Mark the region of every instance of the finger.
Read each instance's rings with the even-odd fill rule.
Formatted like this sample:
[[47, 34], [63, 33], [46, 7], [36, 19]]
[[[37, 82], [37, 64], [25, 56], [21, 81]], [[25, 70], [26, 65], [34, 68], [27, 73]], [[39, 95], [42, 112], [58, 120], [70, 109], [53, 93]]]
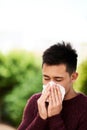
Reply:
[[50, 94], [49, 99], [49, 108], [52, 108], [53, 105], [52, 94]]
[[42, 100], [46, 101], [50, 94], [50, 91], [44, 91], [46, 92], [42, 93], [41, 98]]
[[60, 101], [59, 102], [59, 97], [57, 87], [55, 87], [55, 92], [54, 90], [55, 94], [54, 92], [55, 96], [54, 94], [55, 99], [55, 103], [58, 105]]
[[52, 100], [51, 98], [52, 102], [52, 105], [55, 106], [56, 104], [56, 96], [55, 98], [56, 92], [56, 88], [57, 87], [53, 86], [51, 88], [51, 94]]
[[62, 94], [59, 87], [57, 85], [56, 89], [57, 89], [58, 98], [60, 103], [62, 103]]

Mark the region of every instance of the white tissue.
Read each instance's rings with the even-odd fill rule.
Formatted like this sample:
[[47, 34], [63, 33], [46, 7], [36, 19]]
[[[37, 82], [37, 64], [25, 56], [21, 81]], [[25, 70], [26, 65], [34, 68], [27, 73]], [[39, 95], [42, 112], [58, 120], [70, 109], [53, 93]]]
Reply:
[[[65, 94], [65, 88], [59, 84], [54, 83], [56, 82], [50, 81], [47, 85], [43, 85], [43, 91], [42, 91], [43, 93], [48, 84], [51, 86], [56, 84], [57, 86], [58, 88], [59, 86], [62, 96], [62, 101], [63, 101]], [[47, 102], [50, 102], [48, 100], [47, 98]]]

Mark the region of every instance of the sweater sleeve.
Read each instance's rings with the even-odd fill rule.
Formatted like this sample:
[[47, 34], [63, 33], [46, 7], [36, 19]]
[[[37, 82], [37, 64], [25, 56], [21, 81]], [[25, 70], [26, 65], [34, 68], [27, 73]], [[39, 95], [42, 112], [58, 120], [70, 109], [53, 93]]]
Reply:
[[46, 124], [46, 120], [44, 120], [41, 118], [40, 117], [37, 110], [37, 97], [38, 96], [34, 95], [28, 100], [28, 102], [24, 110], [23, 118], [22, 121], [17, 130], [38, 130], [39, 129], [44, 130]]
[[67, 130], [65, 127], [64, 123], [61, 117], [61, 114], [59, 114], [55, 116], [49, 118], [49, 126], [50, 130]]

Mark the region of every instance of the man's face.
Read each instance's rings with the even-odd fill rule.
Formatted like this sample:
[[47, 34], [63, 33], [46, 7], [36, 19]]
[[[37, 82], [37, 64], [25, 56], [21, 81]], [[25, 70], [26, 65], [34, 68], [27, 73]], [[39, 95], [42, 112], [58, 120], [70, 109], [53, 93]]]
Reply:
[[60, 84], [61, 85], [65, 88], [67, 94], [72, 88], [73, 82], [75, 79], [73, 75], [75, 74], [69, 75], [69, 74], [66, 70], [66, 65], [62, 64], [58, 65], [51, 65], [43, 64], [42, 71], [43, 80], [43, 84], [47, 84], [48, 82], [53, 81], [56, 83]]

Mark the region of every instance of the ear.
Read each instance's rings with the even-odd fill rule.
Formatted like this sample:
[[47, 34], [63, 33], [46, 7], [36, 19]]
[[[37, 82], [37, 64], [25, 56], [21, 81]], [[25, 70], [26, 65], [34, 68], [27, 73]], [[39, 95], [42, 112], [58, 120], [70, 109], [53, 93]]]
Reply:
[[71, 76], [72, 83], [73, 82], [78, 78], [78, 73], [77, 72], [73, 72]]

